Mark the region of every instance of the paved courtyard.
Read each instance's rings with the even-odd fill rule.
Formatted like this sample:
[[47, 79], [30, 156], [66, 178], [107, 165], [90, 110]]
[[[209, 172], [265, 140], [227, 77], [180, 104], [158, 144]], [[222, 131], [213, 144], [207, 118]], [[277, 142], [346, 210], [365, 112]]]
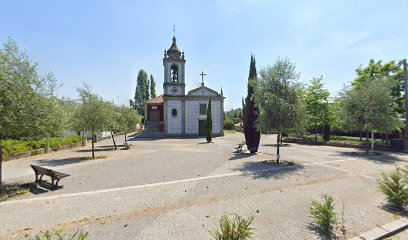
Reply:
[[[341, 212], [344, 204], [344, 218], [349, 237], [368, 231], [380, 225], [396, 220], [397, 216], [383, 209], [384, 198], [378, 190], [376, 180], [384, 172], [388, 172], [408, 163], [408, 156], [401, 154], [388, 154], [367, 158], [354, 149], [322, 146], [312, 146], [291, 144], [281, 147], [283, 160], [295, 161], [295, 165], [278, 168], [261, 162], [275, 157], [274, 135], [263, 135], [259, 155], [233, 155], [233, 146], [244, 139], [243, 134], [228, 134], [224, 137], [215, 138], [211, 144], [205, 143], [205, 139], [130, 139], [131, 150], [111, 150], [111, 139], [98, 142], [96, 156], [107, 156], [103, 159], [91, 160], [78, 160], [84, 156], [90, 156], [89, 147], [68, 150], [22, 159], [5, 162], [3, 166], [5, 183], [16, 183], [33, 182], [34, 176], [29, 163], [51, 168], [72, 175], [60, 181], [64, 188], [54, 191], [37, 191], [0, 203], [0, 239], [22, 239], [27, 234], [32, 234], [49, 229], [64, 229], [71, 232], [80, 229], [90, 232], [90, 239], [210, 239], [209, 230], [217, 226], [219, 217], [224, 213], [237, 213], [244, 216], [254, 215], [255, 239], [318, 239], [317, 235], [308, 228], [308, 209], [310, 201], [327, 192], [335, 198], [337, 210]], [[117, 142], [121, 143], [125, 140], [120, 136]]]

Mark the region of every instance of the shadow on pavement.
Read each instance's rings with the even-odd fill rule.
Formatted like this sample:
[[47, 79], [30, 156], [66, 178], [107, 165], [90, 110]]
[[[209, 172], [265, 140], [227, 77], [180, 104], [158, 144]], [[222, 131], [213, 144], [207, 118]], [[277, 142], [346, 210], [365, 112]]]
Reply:
[[298, 174], [301, 174], [303, 169], [304, 169], [304, 166], [300, 164], [294, 163], [292, 165], [284, 166], [271, 166], [271, 165], [260, 162], [244, 162], [243, 165], [235, 169], [244, 173], [244, 175], [252, 176], [253, 179], [258, 179], [262, 178], [267, 179], [276, 179], [281, 178], [287, 176]]
[[65, 165], [78, 163], [83, 161], [87, 161], [89, 159], [85, 157], [72, 157], [70, 158], [57, 159], [43, 160], [39, 160], [35, 162], [35, 165], [44, 166], [51, 166], [49, 167], [57, 166], [61, 166]]
[[[270, 147], [277, 147], [277, 144], [261, 144], [261, 146]], [[280, 147], [288, 147], [292, 145], [288, 143], [286, 143], [282, 144], [284, 145], [280, 144]]]
[[249, 153], [241, 154], [237, 153], [232, 157], [228, 159], [231, 160], [238, 160], [250, 157], [256, 155], [254, 154]]
[[339, 152], [339, 155], [343, 157], [350, 157], [363, 159], [376, 162], [376, 163], [383, 164], [392, 164], [396, 162], [404, 161], [404, 160], [395, 156], [390, 155], [389, 153], [381, 152], [375, 152], [374, 156], [373, 154], [367, 155], [364, 151], [360, 151], [348, 152], [344, 151], [346, 152]]

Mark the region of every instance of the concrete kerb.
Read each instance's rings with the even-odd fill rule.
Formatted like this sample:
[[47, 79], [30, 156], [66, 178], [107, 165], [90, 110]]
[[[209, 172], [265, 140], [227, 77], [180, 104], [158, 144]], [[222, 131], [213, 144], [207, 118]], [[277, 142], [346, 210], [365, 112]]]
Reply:
[[402, 217], [399, 219], [394, 221], [373, 229], [367, 232], [363, 233], [358, 236], [351, 238], [351, 240], [355, 240], [370, 239], [378, 240], [385, 239], [392, 236], [397, 234], [407, 229], [408, 229], [408, 219], [404, 217]]

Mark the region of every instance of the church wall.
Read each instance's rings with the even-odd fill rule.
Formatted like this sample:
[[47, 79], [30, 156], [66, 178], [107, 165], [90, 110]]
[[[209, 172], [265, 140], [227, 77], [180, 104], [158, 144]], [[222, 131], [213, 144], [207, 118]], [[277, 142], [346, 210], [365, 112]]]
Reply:
[[214, 96], [215, 94], [211, 92], [207, 91], [196, 91], [191, 93], [188, 95], [195, 96]]
[[[198, 129], [198, 120], [204, 120], [206, 119], [206, 115], [200, 115], [199, 109], [199, 105], [202, 104], [208, 104], [208, 100], [187, 100], [186, 103], [186, 134], [198, 134], [199, 130]], [[220, 118], [221, 120], [220, 115], [221, 109], [220, 111], [221, 104], [220, 106], [220, 101], [212, 101], [212, 113], [213, 127], [212, 131], [214, 134], [218, 134], [221, 132], [220, 123], [221, 125]]]
[[[167, 102], [167, 133], [170, 134], [181, 134], [182, 132], [182, 123], [181, 118], [182, 114], [181, 107], [181, 100], [170, 100], [168, 101]], [[173, 108], [177, 110], [177, 116], [172, 116], [172, 112]]]

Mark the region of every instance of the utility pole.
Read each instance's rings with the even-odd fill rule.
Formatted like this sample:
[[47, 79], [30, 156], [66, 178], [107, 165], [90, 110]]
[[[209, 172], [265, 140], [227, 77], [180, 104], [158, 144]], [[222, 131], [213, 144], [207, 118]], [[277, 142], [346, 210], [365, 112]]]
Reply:
[[405, 136], [408, 140], [408, 86], [407, 65], [407, 61], [405, 58], [403, 61], [404, 78], [404, 82], [405, 98]]

